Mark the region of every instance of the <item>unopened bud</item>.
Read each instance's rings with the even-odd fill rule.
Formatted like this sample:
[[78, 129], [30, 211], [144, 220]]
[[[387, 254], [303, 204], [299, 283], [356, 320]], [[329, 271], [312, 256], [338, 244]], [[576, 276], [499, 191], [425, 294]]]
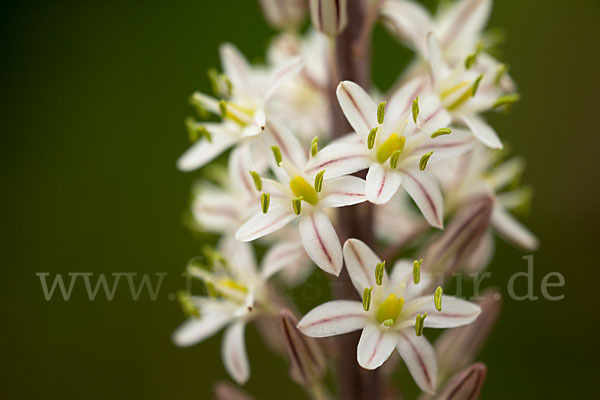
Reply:
[[347, 24], [347, 0], [310, 0], [310, 8], [312, 24], [318, 30], [330, 36], [336, 36], [343, 31]]
[[298, 28], [302, 23], [306, 14], [306, 2], [295, 0], [260, 0], [260, 2], [266, 21], [273, 27], [280, 30], [293, 30]]
[[454, 375], [443, 388], [443, 390], [435, 397], [439, 400], [460, 400], [479, 399], [483, 385], [484, 384], [487, 372], [487, 367], [482, 363], [476, 363]]

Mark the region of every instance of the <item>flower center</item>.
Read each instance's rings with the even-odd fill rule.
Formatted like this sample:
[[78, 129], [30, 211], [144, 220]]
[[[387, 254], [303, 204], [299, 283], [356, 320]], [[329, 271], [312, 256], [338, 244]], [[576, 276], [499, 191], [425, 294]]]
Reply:
[[384, 163], [395, 151], [403, 149], [405, 144], [406, 140], [404, 136], [400, 136], [396, 133], [392, 133], [382, 144], [378, 146], [377, 153], [377, 158], [380, 163]]
[[289, 185], [294, 195], [298, 197], [302, 197], [302, 201], [303, 200], [312, 205], [316, 205], [319, 201], [319, 198], [317, 193], [313, 186], [308, 183], [302, 176], [296, 176], [291, 179]]
[[390, 294], [379, 306], [376, 314], [376, 318], [378, 322], [383, 323], [386, 321], [390, 320], [394, 323], [400, 314], [404, 304], [404, 297], [397, 298], [396, 294]]
[[234, 280], [230, 278], [223, 278], [218, 281], [219, 285], [224, 287], [244, 293], [248, 293], [248, 288]]

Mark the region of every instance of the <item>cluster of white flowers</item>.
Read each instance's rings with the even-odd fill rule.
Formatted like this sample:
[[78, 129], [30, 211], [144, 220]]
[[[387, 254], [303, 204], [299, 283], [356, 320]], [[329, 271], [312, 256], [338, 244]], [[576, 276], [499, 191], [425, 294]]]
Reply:
[[[178, 168], [187, 172], [206, 166], [203, 180], [194, 187], [191, 209], [195, 229], [219, 235], [217, 250], [208, 248], [188, 265], [188, 273], [205, 282], [206, 295], [181, 294], [180, 300], [189, 318], [174, 334], [173, 341], [182, 347], [194, 344], [227, 326], [222, 345], [223, 363], [233, 379], [242, 385], [251, 376], [243, 338], [246, 322], [264, 316], [279, 316], [284, 303], [267, 280], [273, 277], [288, 286], [300, 285], [316, 266], [335, 277], [345, 268], [361, 300], [335, 299], [312, 309], [292, 328], [309, 337], [327, 337], [362, 329], [356, 352], [358, 364], [365, 369], [379, 368], [396, 349], [422, 392], [435, 393], [467, 373], [449, 379], [458, 368], [466, 368], [476, 353], [458, 362], [448, 355], [453, 344], [433, 347], [423, 336], [423, 328], [452, 328], [473, 323], [479, 329], [487, 328], [494, 315], [478, 325], [478, 315], [490, 308], [442, 294], [443, 288], [430, 275], [484, 269], [493, 255], [493, 232], [528, 251], [537, 247], [537, 239], [508, 212], [526, 207], [531, 191], [517, 186], [524, 164], [519, 158], [507, 159], [500, 137], [482, 116], [489, 111], [506, 109], [519, 99], [505, 65], [490, 55], [489, 48], [495, 45], [494, 37], [484, 31], [491, 8], [491, 0], [461, 0], [445, 4], [435, 16], [413, 0], [369, 1], [366, 20], [382, 21], [396, 38], [416, 52], [415, 61], [404, 71], [399, 71], [398, 83], [381, 95], [346, 79], [335, 83], [335, 36], [353, 26], [347, 15], [347, 1], [310, 0], [262, 0], [261, 4], [270, 25], [286, 31], [274, 37], [266, 55], [266, 65], [251, 65], [235, 46], [224, 43], [220, 48], [222, 72], [209, 71], [214, 96], [195, 92], [191, 99], [202, 120], [186, 121], [193, 144], [178, 160]], [[411, 242], [417, 260], [401, 258], [387, 274], [386, 263], [359, 237], [340, 242], [338, 209], [365, 202], [372, 203], [375, 240], [388, 250], [381, 252], [393, 262]], [[340, 107], [353, 131], [342, 135], [333, 135], [332, 107]], [[230, 148], [227, 168], [210, 162]], [[309, 10], [316, 30], [299, 31]], [[253, 243], [267, 249], [258, 268]], [[455, 335], [457, 346], [469, 347]], [[313, 376], [299, 381], [306, 383], [319, 378]]]

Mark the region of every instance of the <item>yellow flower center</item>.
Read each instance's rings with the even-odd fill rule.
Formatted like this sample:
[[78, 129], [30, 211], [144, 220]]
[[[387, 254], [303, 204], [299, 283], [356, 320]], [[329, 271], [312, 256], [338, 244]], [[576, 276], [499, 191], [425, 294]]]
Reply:
[[402, 297], [398, 298], [395, 294], [390, 294], [379, 306], [376, 314], [376, 318], [378, 322], [382, 323], [389, 320], [395, 321], [400, 314], [404, 304], [404, 300]]
[[320, 201], [317, 193], [313, 186], [308, 183], [302, 176], [296, 176], [290, 180], [290, 188], [296, 197], [302, 197], [303, 200], [312, 205], [315, 205]]
[[219, 280], [219, 285], [223, 286], [221, 287], [226, 287], [230, 289], [238, 291], [243, 293], [247, 293], [248, 291], [247, 287], [230, 278], [223, 278]]
[[396, 133], [392, 133], [385, 141], [385, 142], [378, 146], [377, 153], [377, 158], [380, 163], [384, 163], [395, 151], [403, 149], [406, 141], [406, 139], [404, 136], [400, 136]]

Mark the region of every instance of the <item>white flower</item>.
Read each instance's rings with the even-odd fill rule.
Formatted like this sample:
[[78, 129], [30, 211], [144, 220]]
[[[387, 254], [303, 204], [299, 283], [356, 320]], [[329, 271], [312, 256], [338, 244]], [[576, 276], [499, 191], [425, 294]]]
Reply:
[[276, 121], [268, 116], [267, 108], [272, 97], [283, 83], [298, 73], [304, 67], [301, 58], [292, 58], [268, 74], [258, 71], [253, 71], [241, 53], [232, 44], [225, 44], [220, 47], [221, 62], [225, 72], [225, 77], [215, 78], [215, 86], [222, 86], [219, 90], [225, 99], [219, 100], [198, 92], [193, 95], [193, 101], [200, 107], [214, 114], [221, 115], [223, 120], [219, 123], [203, 122], [195, 126], [202, 132], [208, 132], [180, 157], [177, 163], [179, 169], [185, 171], [191, 171], [204, 165], [233, 145], [247, 141], [255, 142], [259, 139], [263, 139], [269, 143], [277, 141], [279, 135], [294, 136], [288, 132]]
[[[298, 228], [302, 244], [308, 255], [318, 267], [331, 274], [339, 275], [343, 264], [341, 245], [334, 228], [326, 212], [327, 209], [341, 207], [360, 203], [366, 200], [364, 192], [364, 181], [358, 177], [346, 176], [323, 181], [323, 171], [310, 174], [304, 173], [304, 169], [286, 159], [276, 161], [281, 166], [273, 168], [278, 180], [262, 179], [263, 185], [262, 209], [250, 218], [236, 233], [236, 239], [243, 241], [251, 241], [281, 229], [293, 220], [298, 219]], [[296, 155], [301, 158], [303, 153]], [[305, 162], [298, 164], [304, 166]]]
[[[381, 261], [365, 243], [355, 239], [349, 239], [344, 245], [344, 256], [347, 268], [353, 284], [364, 301], [337, 300], [320, 305], [304, 316], [297, 326], [305, 334], [312, 337], [328, 337], [362, 329], [362, 333], [357, 350], [357, 360], [364, 369], [375, 369], [382, 365], [396, 348], [420, 388], [424, 391], [433, 393], [436, 387], [437, 371], [436, 355], [432, 346], [422, 334], [422, 327], [443, 328], [455, 327], [471, 323], [476, 319], [481, 309], [476, 305], [454, 297], [437, 295], [420, 295], [421, 291], [428, 286], [428, 277], [422, 276], [419, 284], [415, 284], [413, 279], [413, 263], [405, 261], [397, 262], [389, 279], [381, 265]], [[419, 319], [420, 330], [414, 326]]]
[[192, 276], [202, 279], [208, 288], [209, 296], [184, 296], [182, 303], [191, 315], [173, 334], [172, 339], [175, 344], [182, 347], [191, 346], [215, 334], [224, 327], [228, 326], [224, 334], [222, 344], [222, 359], [227, 371], [237, 383], [244, 384], [250, 376], [250, 369], [244, 341], [244, 332], [247, 322], [260, 315], [272, 312], [266, 288], [266, 281], [276, 270], [263, 267], [258, 272], [252, 248], [249, 244], [227, 239], [220, 242], [220, 258], [216, 258], [203, 267], [191, 266], [188, 271]]
[[369, 201], [376, 204], [387, 203], [402, 185], [414, 200], [426, 219], [431, 225], [441, 228], [443, 224], [443, 201], [438, 185], [429, 172], [424, 170], [428, 162], [434, 163], [461, 153], [469, 149], [472, 145], [470, 135], [456, 128], [451, 134], [439, 135], [433, 134], [450, 123], [450, 117], [435, 96], [429, 96], [417, 101], [411, 94], [411, 87], [407, 87], [395, 94], [385, 106], [385, 113], [382, 112], [383, 103], [378, 107], [365, 91], [354, 82], [345, 81], [340, 83], [337, 89], [337, 97], [346, 117], [356, 133], [355, 137], [335, 141], [317, 154], [307, 165], [307, 172], [312, 173], [325, 168], [327, 177], [334, 177], [348, 174], [369, 168], [366, 178], [366, 194]]

